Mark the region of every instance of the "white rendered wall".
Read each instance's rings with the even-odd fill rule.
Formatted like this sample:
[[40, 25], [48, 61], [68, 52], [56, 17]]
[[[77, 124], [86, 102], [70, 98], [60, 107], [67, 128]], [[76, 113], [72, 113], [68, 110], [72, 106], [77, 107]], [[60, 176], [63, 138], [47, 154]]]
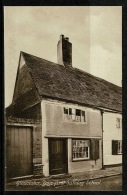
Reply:
[[72, 161], [72, 139], [68, 139], [68, 173], [72, 173], [81, 172], [89, 171], [98, 170], [102, 168], [102, 155], [101, 144], [101, 140], [99, 140], [99, 147], [100, 149], [99, 148], [100, 154], [99, 153], [100, 158], [99, 159], [95, 161], [96, 160], [92, 160], [88, 159], [90, 160], [78, 161]]
[[[91, 108], [87, 108], [79, 106], [80, 105], [69, 104], [62, 102], [54, 101], [42, 100], [41, 104], [42, 118], [42, 154], [43, 172], [45, 176], [49, 176], [49, 163], [48, 138], [51, 137], [57, 137], [64, 138], [68, 139], [68, 172], [70, 173], [84, 171], [101, 169], [102, 167], [102, 152], [101, 148], [102, 130], [102, 118], [101, 114], [99, 110], [95, 110]], [[99, 138], [100, 142], [100, 147], [99, 145], [100, 151], [100, 157], [95, 163], [95, 160], [91, 160], [72, 162], [72, 137], [77, 138]], [[86, 111], [86, 116], [87, 122], [83, 124], [79, 123], [68, 123], [63, 121], [63, 108], [64, 106], [68, 106], [72, 108], [77, 108], [82, 109]]]
[[122, 129], [121, 127], [119, 128], [116, 127], [116, 119], [117, 117], [122, 119], [122, 115], [121, 114], [111, 113], [105, 112], [103, 115], [103, 147], [104, 161], [104, 165], [118, 164], [122, 163], [122, 155], [112, 155], [112, 140], [122, 140]]

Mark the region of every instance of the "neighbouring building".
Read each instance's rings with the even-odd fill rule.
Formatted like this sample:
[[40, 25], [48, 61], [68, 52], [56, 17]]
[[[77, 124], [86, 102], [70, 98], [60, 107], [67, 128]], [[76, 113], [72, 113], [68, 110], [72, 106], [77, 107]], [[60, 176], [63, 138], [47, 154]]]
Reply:
[[117, 165], [122, 163], [122, 116], [119, 112], [117, 113], [113, 113], [113, 111], [107, 112], [105, 111], [103, 114], [103, 154], [104, 164], [105, 166], [112, 165]]
[[122, 95], [121, 88], [111, 83], [76, 68], [72, 67], [72, 44], [70, 43], [68, 38], [61, 35], [57, 46], [58, 64], [46, 60], [23, 52], [20, 53], [17, 75], [12, 103], [6, 110], [7, 120], [6, 133], [7, 147], [6, 145], [7, 155], [7, 172], [10, 177], [18, 177], [32, 175], [50, 175], [75, 172], [101, 169], [105, 165], [118, 164], [122, 163], [121, 155], [122, 151], [121, 140], [122, 142], [121, 117], [122, 101], [121, 99]]

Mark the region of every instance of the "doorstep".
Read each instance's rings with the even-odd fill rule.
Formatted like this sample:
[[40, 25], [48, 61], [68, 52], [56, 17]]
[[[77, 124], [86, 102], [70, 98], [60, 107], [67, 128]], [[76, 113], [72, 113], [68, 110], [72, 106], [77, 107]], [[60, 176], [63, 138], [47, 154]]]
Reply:
[[70, 174], [59, 174], [55, 175], [50, 175], [49, 178], [52, 179], [64, 179], [72, 177], [72, 175]]

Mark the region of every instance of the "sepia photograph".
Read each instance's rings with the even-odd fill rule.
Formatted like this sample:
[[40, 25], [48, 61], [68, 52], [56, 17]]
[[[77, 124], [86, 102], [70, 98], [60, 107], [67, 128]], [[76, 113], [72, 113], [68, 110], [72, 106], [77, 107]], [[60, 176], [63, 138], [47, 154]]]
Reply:
[[8, 191], [122, 191], [122, 6], [4, 6], [4, 58], [5, 112], [5, 190]]

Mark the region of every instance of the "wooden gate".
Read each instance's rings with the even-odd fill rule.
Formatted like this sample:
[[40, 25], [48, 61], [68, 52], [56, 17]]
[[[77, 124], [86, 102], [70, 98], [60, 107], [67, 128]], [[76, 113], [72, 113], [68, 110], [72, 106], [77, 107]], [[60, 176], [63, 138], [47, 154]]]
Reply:
[[49, 139], [49, 174], [52, 175], [58, 174], [67, 173], [68, 169], [68, 165], [67, 148], [67, 140], [65, 139]]
[[7, 169], [6, 174], [7, 172], [7, 178], [12, 178], [24, 176], [28, 175], [32, 175], [32, 128], [23, 126], [22, 127], [18, 126], [7, 126], [6, 131], [6, 165]]

